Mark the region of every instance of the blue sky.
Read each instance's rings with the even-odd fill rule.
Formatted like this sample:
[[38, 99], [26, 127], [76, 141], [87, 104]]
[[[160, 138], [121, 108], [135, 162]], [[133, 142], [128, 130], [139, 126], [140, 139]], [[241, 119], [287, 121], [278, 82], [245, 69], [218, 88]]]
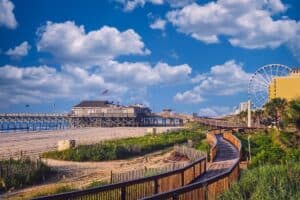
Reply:
[[0, 0], [0, 112], [68, 112], [73, 105], [84, 99], [108, 99], [125, 104], [142, 103], [149, 105], [155, 112], [167, 107], [180, 112], [197, 112], [203, 115], [218, 115], [230, 112], [239, 102], [247, 100], [248, 79], [256, 69], [265, 64], [278, 63], [290, 66], [299, 66], [300, 58], [300, 2], [295, 0], [220, 0], [216, 1], [174, 0], [110, 0], [104, 1], [12, 0]]

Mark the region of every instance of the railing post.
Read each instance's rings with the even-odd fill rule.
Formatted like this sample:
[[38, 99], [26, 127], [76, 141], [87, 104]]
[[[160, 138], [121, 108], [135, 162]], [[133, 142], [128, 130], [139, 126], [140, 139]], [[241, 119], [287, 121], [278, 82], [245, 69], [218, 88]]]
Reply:
[[204, 186], [205, 198], [205, 200], [208, 200], [208, 188], [206, 183]]
[[195, 169], [195, 165], [193, 165], [193, 179], [197, 178], [195, 176], [196, 174]]
[[175, 191], [175, 193], [173, 193], [172, 199], [174, 200], [178, 200], [179, 198], [178, 199], [178, 195]]
[[184, 169], [181, 174], [181, 178], [182, 186], [184, 186]]
[[121, 189], [121, 200], [126, 200], [126, 186], [122, 186]]
[[158, 185], [159, 187], [158, 183], [158, 179], [155, 179], [154, 182], [154, 193], [157, 194], [158, 192]]

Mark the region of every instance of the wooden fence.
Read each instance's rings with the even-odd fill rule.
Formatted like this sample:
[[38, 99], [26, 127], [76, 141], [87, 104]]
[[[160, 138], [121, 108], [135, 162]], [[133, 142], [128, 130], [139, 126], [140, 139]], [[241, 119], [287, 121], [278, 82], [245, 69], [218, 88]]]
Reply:
[[153, 168], [147, 168], [147, 167], [139, 169], [132, 170], [124, 172], [111, 172], [111, 183], [118, 183], [136, 179], [147, 177], [172, 171], [185, 167], [188, 164], [182, 163], [177, 163], [173, 162], [175, 163], [171, 163], [163, 167]]
[[219, 134], [220, 132], [219, 130], [218, 132], [214, 130], [210, 131], [209, 131], [206, 136], [207, 138], [207, 140], [210, 145], [210, 154], [209, 158], [210, 162], [213, 162], [216, 156], [217, 152], [217, 140], [215, 134]]
[[[206, 172], [206, 157], [202, 157], [196, 161], [182, 168], [172, 171], [148, 177], [141, 178], [134, 180], [83, 190], [36, 198], [35, 200], [50, 200], [74, 199], [87, 200], [91, 199], [112, 200], [133, 200], [142, 198], [145, 200], [168, 199], [177, 200], [207, 200], [216, 199], [217, 195], [227, 190], [239, 177], [239, 159], [237, 159], [229, 169], [224, 172], [213, 177], [199, 182], [191, 183], [197, 178]], [[230, 141], [240, 152], [241, 146], [239, 140], [228, 131], [221, 131], [224, 133], [224, 137]], [[210, 132], [210, 134], [215, 134], [220, 133], [220, 130], [215, 130]]]
[[218, 195], [224, 192], [229, 189], [229, 188], [234, 182], [238, 180], [239, 174], [239, 160], [238, 159], [234, 165], [231, 168], [225, 172], [217, 176], [200, 182], [196, 182], [186, 186], [160, 194], [154, 195], [150, 197], [143, 198], [143, 200], [212, 200], [216, 199]]
[[155, 175], [160, 174], [167, 172], [176, 170], [184, 167], [191, 163], [196, 161], [204, 157], [206, 157], [206, 153], [200, 151], [193, 148], [188, 147], [185, 145], [174, 145], [174, 147], [173, 151], [185, 156], [189, 159], [190, 163], [188, 162], [184, 163], [180, 163], [174, 162], [164, 166], [165, 167], [150, 168], [146, 167], [138, 169], [128, 171], [124, 172], [111, 172], [111, 183], [118, 183], [136, 179]]
[[71, 192], [64, 193], [48, 196], [35, 198], [34, 200], [53, 200], [72, 199], [88, 200], [92, 199], [111, 200], [133, 200], [138, 199], [156, 194], [165, 192], [190, 184], [193, 180], [206, 172], [206, 157], [204, 157], [182, 168], [173, 171], [160, 174], [157, 175], [119, 183], [83, 190]]
[[[229, 188], [234, 182], [238, 180], [239, 176], [239, 159], [237, 159], [230, 168], [224, 172], [214, 177], [190, 184], [182, 187], [178, 189], [173, 190], [163, 193], [154, 195], [150, 197], [143, 198], [143, 200], [215, 200], [218, 195], [229, 189]], [[240, 154], [241, 147], [241, 143], [235, 136], [231, 134], [231, 131], [224, 131], [224, 137], [228, 140], [238, 149]]]
[[193, 162], [200, 159], [200, 158], [205, 157], [207, 156], [205, 152], [202, 152], [193, 148], [185, 146], [186, 145], [174, 145], [174, 151], [180, 154], [187, 156], [189, 160]]
[[232, 134], [232, 131], [225, 130], [223, 134], [223, 137], [230, 142], [238, 149], [239, 157], [240, 159], [241, 157], [241, 148], [242, 146], [240, 141], [237, 137]]

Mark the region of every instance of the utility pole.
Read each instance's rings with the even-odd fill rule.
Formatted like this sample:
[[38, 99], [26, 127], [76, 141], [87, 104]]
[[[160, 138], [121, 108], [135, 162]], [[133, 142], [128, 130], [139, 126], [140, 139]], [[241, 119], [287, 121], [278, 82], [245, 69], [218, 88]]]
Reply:
[[250, 127], [251, 127], [251, 102], [252, 101], [248, 100], [248, 110], [247, 108], [248, 112], [248, 121], [247, 126]]

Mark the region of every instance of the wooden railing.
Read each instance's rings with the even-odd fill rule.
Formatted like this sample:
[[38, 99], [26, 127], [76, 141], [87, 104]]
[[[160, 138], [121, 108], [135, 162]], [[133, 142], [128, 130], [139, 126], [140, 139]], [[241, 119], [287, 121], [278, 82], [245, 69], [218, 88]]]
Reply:
[[[143, 200], [166, 200], [164, 199], [173, 200], [212, 200], [216, 199], [218, 195], [224, 192], [229, 189], [229, 188], [234, 182], [238, 180], [239, 176], [239, 158], [237, 158], [231, 167], [227, 170], [213, 177], [197, 182], [191, 184], [180, 188], [163, 193], [154, 195], [150, 197], [143, 198]], [[231, 131], [222, 131], [224, 138], [229, 140], [239, 151], [240, 156], [241, 145], [240, 141], [233, 135], [232, 135]]]
[[237, 137], [233, 135], [231, 130], [227, 131], [229, 130], [223, 132], [223, 137], [230, 142], [238, 149], [239, 157], [240, 159], [241, 157], [241, 150], [242, 146], [240, 141]]
[[[34, 200], [48, 200], [77, 199], [123, 200], [132, 200], [144, 198], [144, 200], [169, 199], [175, 200], [179, 199], [186, 200], [216, 199], [217, 195], [227, 190], [234, 182], [238, 180], [239, 174], [239, 158], [236, 159], [230, 168], [223, 172], [213, 177], [197, 182], [191, 183], [197, 178], [206, 172], [206, 156], [180, 169], [152, 176], [115, 184], [83, 190], [36, 198]], [[231, 131], [221, 131], [224, 135], [225, 139], [229, 140], [240, 152], [241, 144], [237, 138], [231, 134]], [[219, 134], [221, 130], [214, 130], [209, 132], [211, 137], [215, 134]]]
[[212, 130], [208, 132], [206, 136], [207, 137], [207, 141], [210, 145], [210, 162], [213, 162], [214, 158], [215, 159], [217, 152], [217, 140], [215, 134], [217, 134], [221, 132], [218, 130]]
[[133, 200], [142, 198], [148, 196], [169, 191], [190, 184], [193, 180], [206, 172], [206, 157], [203, 157], [198, 160], [180, 169], [152, 176], [129, 181], [120, 183], [112, 184], [100, 187], [77, 191], [42, 197], [36, 198], [34, 200], [47, 200], [78, 199], [90, 199], [113, 200]]
[[239, 160], [236, 160], [233, 166], [225, 172], [215, 177], [214, 177], [182, 187], [178, 189], [173, 190], [160, 194], [154, 195], [150, 197], [143, 198], [143, 200], [166, 200], [164, 199], [173, 200], [211, 200], [216, 199], [218, 195], [224, 192], [229, 189], [229, 188], [234, 182], [238, 180], [239, 174]]

